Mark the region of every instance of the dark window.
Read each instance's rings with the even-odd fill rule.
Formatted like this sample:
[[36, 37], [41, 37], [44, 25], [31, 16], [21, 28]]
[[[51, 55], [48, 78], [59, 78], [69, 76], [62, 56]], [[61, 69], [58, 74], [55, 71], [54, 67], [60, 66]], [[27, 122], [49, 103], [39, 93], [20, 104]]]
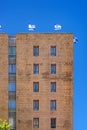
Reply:
[[9, 55], [16, 55], [16, 47], [9, 47]]
[[56, 110], [56, 100], [51, 100], [50, 103], [50, 110]]
[[51, 118], [51, 128], [56, 128], [56, 118]]
[[34, 64], [33, 73], [35, 74], [39, 74], [39, 65], [38, 64]]
[[15, 100], [16, 98], [16, 93], [12, 91], [10, 91], [8, 97], [9, 95], [9, 100]]
[[16, 73], [16, 65], [15, 64], [11, 64], [10, 66], [9, 64], [9, 73]]
[[16, 118], [16, 112], [11, 112], [9, 111], [8, 113], [9, 117], [13, 117]]
[[39, 82], [34, 82], [33, 85], [33, 92], [39, 92]]
[[15, 82], [16, 81], [16, 77], [14, 76], [9, 76], [9, 82]]
[[9, 76], [15, 77], [16, 75], [16, 73], [9, 73]]
[[56, 74], [56, 64], [51, 64], [51, 74]]
[[39, 128], [39, 118], [34, 118], [33, 121], [33, 128]]
[[16, 101], [14, 100], [9, 100], [9, 108], [14, 109], [16, 108]]
[[16, 64], [16, 58], [14, 57], [9, 57], [9, 64]]
[[35, 111], [39, 110], [39, 100], [34, 100], [33, 103], [33, 110], [37, 110]]
[[56, 56], [56, 46], [51, 46], [51, 56]]
[[56, 92], [56, 82], [51, 82], [50, 88], [51, 86], [51, 92]]
[[39, 46], [34, 46], [33, 49], [33, 55], [35, 56], [39, 56]]

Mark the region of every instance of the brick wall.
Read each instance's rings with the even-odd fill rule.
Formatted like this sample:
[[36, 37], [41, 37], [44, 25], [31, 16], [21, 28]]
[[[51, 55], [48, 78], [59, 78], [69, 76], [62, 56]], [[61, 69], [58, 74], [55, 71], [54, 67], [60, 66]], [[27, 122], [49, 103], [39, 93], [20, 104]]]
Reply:
[[[17, 113], [17, 130], [33, 130], [33, 118], [39, 118], [39, 130], [50, 130], [50, 118], [54, 117], [55, 118], [57, 119], [56, 130], [72, 130], [73, 108], [73, 103], [72, 105], [73, 99], [73, 35], [71, 34], [19, 34], [16, 36], [17, 56], [16, 62], [17, 66], [16, 89], [16, 93]], [[56, 57], [54, 57], [50, 56], [50, 46], [56, 46], [57, 50], [57, 52]], [[50, 82], [56, 82], [57, 86], [57, 89], [55, 93], [51, 93], [50, 90]], [[33, 111], [33, 100], [39, 100], [39, 111]], [[33, 89], [33, 82], [38, 82], [39, 80], [39, 92], [34, 94]], [[50, 66], [52, 63], [55, 64], [57, 69], [56, 74], [52, 75], [50, 73]], [[33, 53], [33, 46], [39, 46], [39, 56], [34, 58]], [[56, 100], [56, 111], [51, 111], [50, 108], [50, 100]], [[39, 64], [39, 74], [33, 74], [33, 65], [34, 63]]]
[[0, 34], [0, 118], [3, 119], [8, 119], [8, 35], [6, 34]]

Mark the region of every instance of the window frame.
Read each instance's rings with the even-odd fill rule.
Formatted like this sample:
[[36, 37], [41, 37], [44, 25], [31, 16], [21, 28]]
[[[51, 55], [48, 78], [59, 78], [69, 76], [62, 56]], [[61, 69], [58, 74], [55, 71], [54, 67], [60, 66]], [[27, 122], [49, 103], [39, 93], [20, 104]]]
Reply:
[[[33, 128], [39, 128], [39, 118], [33, 118]], [[37, 122], [35, 122], [36, 119]]]
[[33, 56], [39, 56], [39, 46], [33, 46]]
[[50, 122], [51, 122], [50, 126], [51, 124], [51, 128], [56, 128], [56, 118], [51, 118]]
[[39, 92], [39, 82], [33, 82], [33, 92]]
[[33, 67], [33, 74], [39, 74], [39, 64], [34, 64]]
[[50, 51], [50, 55], [52, 56], [56, 56], [56, 46], [51, 46]]
[[33, 100], [33, 110], [35, 111], [39, 111], [39, 100]]
[[56, 64], [51, 64], [51, 74], [56, 74]]
[[56, 92], [56, 82], [51, 82], [50, 85], [50, 92]]
[[50, 110], [52, 111], [56, 111], [56, 100], [51, 100], [50, 103]]

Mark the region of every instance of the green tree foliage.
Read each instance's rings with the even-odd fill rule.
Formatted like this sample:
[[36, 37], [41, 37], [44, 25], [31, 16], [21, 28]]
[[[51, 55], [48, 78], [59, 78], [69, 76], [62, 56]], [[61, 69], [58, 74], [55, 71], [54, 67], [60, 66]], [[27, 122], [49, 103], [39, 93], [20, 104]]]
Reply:
[[0, 118], [0, 130], [10, 130], [11, 125], [5, 120], [1, 120]]

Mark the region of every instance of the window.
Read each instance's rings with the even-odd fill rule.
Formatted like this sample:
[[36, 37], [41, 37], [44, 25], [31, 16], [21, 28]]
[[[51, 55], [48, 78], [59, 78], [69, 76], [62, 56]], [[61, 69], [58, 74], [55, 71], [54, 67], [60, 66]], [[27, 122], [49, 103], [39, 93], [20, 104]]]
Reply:
[[50, 110], [56, 110], [56, 100], [51, 100], [50, 103]]
[[16, 73], [16, 65], [15, 64], [11, 64], [10, 66], [9, 64], [9, 73]]
[[11, 129], [15, 129], [16, 125], [16, 119], [13, 117], [9, 117], [9, 124], [11, 125]]
[[35, 111], [39, 110], [39, 100], [34, 100], [33, 103], [33, 110], [37, 110]]
[[51, 92], [56, 92], [56, 82], [51, 82], [50, 88], [51, 90]]
[[15, 100], [16, 98], [16, 93], [12, 91], [10, 91], [8, 96], [9, 96], [10, 101], [11, 100]]
[[51, 74], [56, 74], [56, 64], [51, 64]]
[[14, 36], [10, 36], [8, 40], [9, 46], [12, 47], [16, 46], [16, 37]]
[[16, 112], [10, 111], [8, 111], [8, 117], [14, 117], [15, 120], [16, 117]]
[[56, 118], [51, 118], [51, 128], [56, 128]]
[[51, 56], [56, 56], [56, 46], [51, 46]]
[[16, 55], [16, 47], [9, 47], [9, 55], [13, 55], [12, 56]]
[[39, 64], [34, 64], [33, 73], [35, 74], [39, 74]]
[[9, 57], [9, 64], [16, 64], [16, 58], [14, 57]]
[[39, 118], [34, 118], [33, 121], [33, 128], [39, 128]]
[[33, 55], [35, 56], [39, 56], [39, 46], [34, 46], [33, 49]]
[[15, 109], [16, 107], [16, 101], [14, 100], [9, 100], [9, 108], [11, 109]]
[[9, 82], [15, 82], [16, 80], [16, 76], [9, 76], [8, 79], [9, 77]]
[[16, 75], [16, 73], [9, 73], [9, 76], [15, 77]]
[[11, 91], [16, 91], [16, 83], [14, 82], [9, 82], [8, 86], [8, 90]]
[[33, 92], [39, 92], [39, 82], [34, 82], [33, 85]]

